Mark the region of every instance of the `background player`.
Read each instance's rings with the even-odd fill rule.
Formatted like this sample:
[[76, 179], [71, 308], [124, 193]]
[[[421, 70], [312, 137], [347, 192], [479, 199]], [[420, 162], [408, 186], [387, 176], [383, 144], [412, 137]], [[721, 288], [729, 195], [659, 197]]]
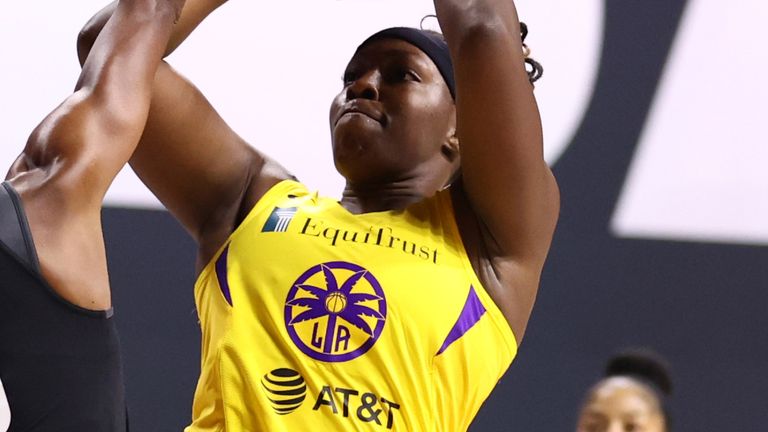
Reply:
[[647, 350], [632, 350], [615, 355], [608, 361], [603, 378], [589, 390], [579, 414], [577, 432], [615, 432], [631, 431], [664, 432], [671, 430], [671, 420], [668, 400], [672, 392], [672, 382], [667, 365], [658, 355]]
[[174, 24], [183, 6], [184, 0], [120, 0], [85, 62], [74, 92], [37, 126], [0, 187], [0, 369], [0, 376], [10, 410], [10, 431], [126, 431], [127, 424], [121, 362], [112, 310], [100, 216], [102, 200], [110, 183], [132, 154], [147, 118], [153, 78]]

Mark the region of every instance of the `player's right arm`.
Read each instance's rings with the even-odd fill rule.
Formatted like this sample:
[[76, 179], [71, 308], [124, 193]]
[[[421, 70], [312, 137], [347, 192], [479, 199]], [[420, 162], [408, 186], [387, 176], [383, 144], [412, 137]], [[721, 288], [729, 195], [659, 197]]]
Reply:
[[[142, 180], [196, 240], [199, 246], [198, 269], [207, 263], [260, 197], [277, 182], [291, 177], [289, 173], [279, 165], [251, 147], [229, 127], [197, 88], [167, 64], [162, 64], [155, 77], [149, 116], [142, 138], [131, 160], [131, 165]], [[174, 50], [200, 23], [226, 0], [188, 0], [169, 43], [167, 54]], [[77, 43], [81, 61], [87, 57], [90, 44], [112, 12], [112, 4], [95, 15], [81, 33]], [[222, 79], [226, 79], [226, 71], [222, 70]]]

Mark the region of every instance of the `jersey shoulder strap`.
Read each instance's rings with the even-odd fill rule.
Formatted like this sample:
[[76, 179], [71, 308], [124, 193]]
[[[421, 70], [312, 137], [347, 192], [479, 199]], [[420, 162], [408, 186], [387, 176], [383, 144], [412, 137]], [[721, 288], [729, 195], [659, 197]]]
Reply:
[[30, 269], [39, 273], [39, 263], [31, 233], [21, 200], [18, 194], [8, 182], [2, 182], [0, 189], [0, 241], [5, 245], [7, 249], [14, 253], [19, 260]]

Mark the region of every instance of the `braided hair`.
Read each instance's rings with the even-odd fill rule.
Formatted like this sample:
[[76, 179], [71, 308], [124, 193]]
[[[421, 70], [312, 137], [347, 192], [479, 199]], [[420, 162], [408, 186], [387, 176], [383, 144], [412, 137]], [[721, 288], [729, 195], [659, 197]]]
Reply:
[[525, 42], [525, 40], [528, 34], [528, 26], [524, 22], [520, 22], [521, 37], [524, 54], [525, 62], [527, 66], [526, 69], [529, 77], [529, 81], [533, 84], [543, 76], [543, 66], [536, 60], [530, 57], [531, 50], [530, 49]]

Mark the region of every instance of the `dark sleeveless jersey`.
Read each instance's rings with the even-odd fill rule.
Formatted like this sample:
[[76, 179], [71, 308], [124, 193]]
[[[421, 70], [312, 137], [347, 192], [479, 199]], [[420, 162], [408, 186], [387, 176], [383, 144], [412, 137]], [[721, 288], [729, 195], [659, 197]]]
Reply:
[[118, 337], [111, 311], [89, 311], [76, 306], [61, 298], [42, 278], [33, 242], [19, 197], [7, 182], [0, 185], [0, 380], [2, 386], [0, 398], [6, 397], [10, 412], [10, 432], [76, 432], [127, 431], [122, 362], [120, 357]]

